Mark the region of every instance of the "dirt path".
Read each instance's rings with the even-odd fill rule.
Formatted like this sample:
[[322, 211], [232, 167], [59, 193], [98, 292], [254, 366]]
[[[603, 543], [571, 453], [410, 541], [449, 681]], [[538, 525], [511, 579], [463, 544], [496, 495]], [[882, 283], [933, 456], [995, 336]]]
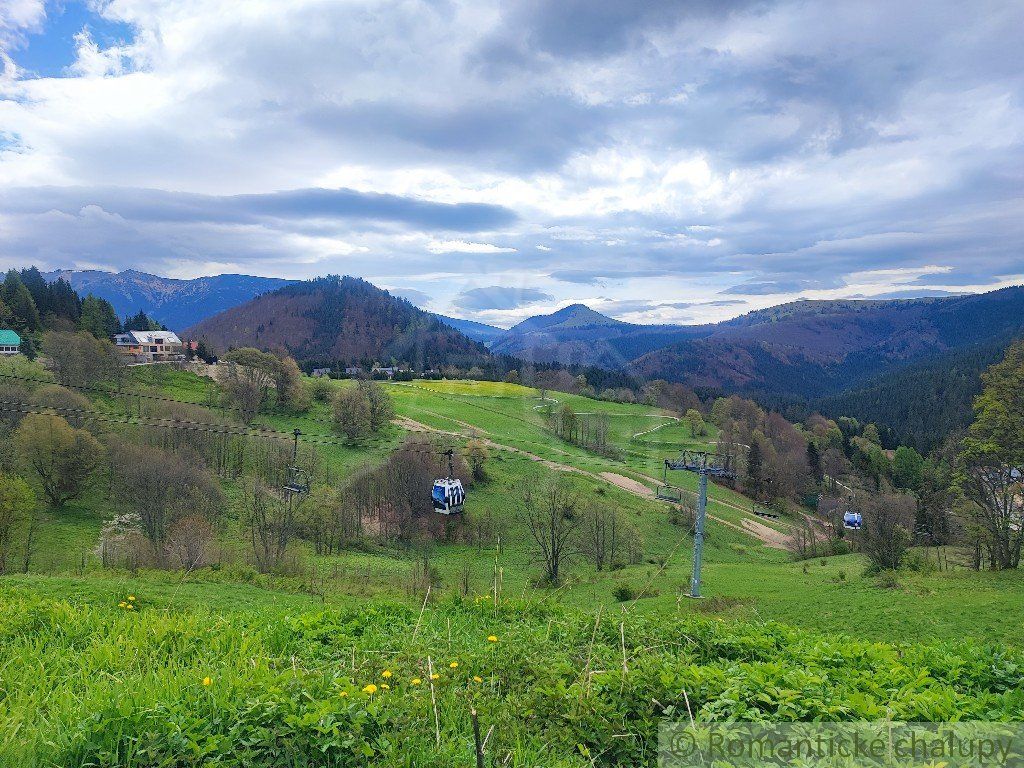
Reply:
[[744, 518], [741, 522], [742, 529], [747, 533], [757, 538], [767, 546], [781, 550], [786, 550], [789, 542], [789, 537], [785, 534], [775, 529], [753, 520]]
[[[486, 438], [485, 443], [494, 449], [507, 451], [521, 455], [552, 470], [575, 473], [598, 480], [602, 480], [641, 498], [652, 500], [656, 498], [655, 492], [648, 486], [629, 477], [608, 471], [594, 473], [566, 464], [553, 461], [512, 446], [501, 444]], [[770, 527], [749, 519], [743, 519], [739, 525], [708, 513], [708, 518], [756, 539], [768, 547], [785, 550], [788, 539], [786, 535]], [[460, 433], [447, 431], [434, 428], [406, 417], [398, 417], [392, 422], [410, 431], [434, 433], [454, 436], [465, 437]], [[738, 511], [745, 512], [742, 508], [727, 502], [715, 501]], [[655, 482], [654, 478], [647, 478]]]
[[682, 420], [678, 417], [670, 416], [662, 416], [661, 418], [671, 419], [671, 420], [647, 430], [636, 433], [631, 436], [631, 440], [635, 440], [643, 436], [648, 435], [663, 428], [672, 424], [677, 423]]
[[622, 475], [610, 472], [601, 472], [600, 477], [610, 483], [635, 495], [651, 499], [655, 498], [655, 493], [647, 486], [637, 481]]

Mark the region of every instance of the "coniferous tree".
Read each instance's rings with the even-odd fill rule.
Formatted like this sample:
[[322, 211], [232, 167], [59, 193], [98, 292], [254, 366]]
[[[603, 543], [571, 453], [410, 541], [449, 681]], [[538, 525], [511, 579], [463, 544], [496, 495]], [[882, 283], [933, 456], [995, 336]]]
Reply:
[[43, 276], [34, 265], [20, 271], [20, 278], [32, 296], [40, 316], [44, 316], [48, 313], [52, 312], [50, 287]]
[[89, 294], [82, 302], [81, 313], [79, 324], [80, 329], [88, 332], [100, 339], [109, 339], [120, 332], [121, 324], [111, 304], [107, 301]]
[[756, 497], [759, 493], [762, 485], [763, 463], [763, 453], [759, 441], [754, 440], [750, 447], [747, 458], [747, 468], [745, 484], [748, 490]]
[[123, 331], [149, 331], [166, 330], [162, 325], [148, 316], [144, 311], [140, 310], [136, 315], [127, 317], [123, 324]]
[[12, 269], [7, 274], [3, 284], [2, 299], [13, 313], [15, 330], [31, 332], [39, 331], [40, 326], [39, 314], [31, 294], [22, 281], [18, 272]]
[[81, 314], [81, 300], [77, 293], [66, 279], [60, 278], [49, 285], [48, 294], [48, 311], [59, 317], [65, 317], [76, 323], [78, 322]]
[[819, 484], [823, 482], [824, 478], [824, 473], [820, 449], [814, 441], [809, 441], [806, 449], [808, 466], [815, 482]]

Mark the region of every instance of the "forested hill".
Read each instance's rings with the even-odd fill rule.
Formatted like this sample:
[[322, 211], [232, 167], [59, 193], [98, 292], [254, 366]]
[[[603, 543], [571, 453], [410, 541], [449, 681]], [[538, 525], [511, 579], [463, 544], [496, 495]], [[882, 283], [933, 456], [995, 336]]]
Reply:
[[983, 294], [948, 298], [878, 301], [816, 301], [796, 302], [763, 310], [715, 326], [706, 338], [678, 342], [638, 358], [631, 364], [637, 374], [700, 386], [774, 397], [819, 398], [865, 386], [881, 375], [926, 362], [948, 352], [991, 342], [1003, 344], [1024, 330], [1024, 287], [1011, 287]]
[[993, 341], [948, 352], [873, 379], [860, 388], [812, 401], [809, 407], [831, 417], [854, 416], [860, 420], [888, 426], [896, 442], [913, 447], [925, 453], [940, 445], [948, 436], [966, 428], [972, 420], [972, 406], [974, 399], [982, 390], [981, 374], [991, 365], [999, 361], [1011, 339], [1004, 337]]
[[214, 351], [247, 346], [271, 350], [285, 350], [300, 361], [330, 364], [356, 364], [362, 361], [406, 362], [420, 369], [449, 365], [468, 366], [484, 361], [487, 356], [485, 348], [431, 315], [361, 279], [350, 277], [330, 276], [289, 285], [223, 312], [186, 330], [187, 336], [205, 340]]

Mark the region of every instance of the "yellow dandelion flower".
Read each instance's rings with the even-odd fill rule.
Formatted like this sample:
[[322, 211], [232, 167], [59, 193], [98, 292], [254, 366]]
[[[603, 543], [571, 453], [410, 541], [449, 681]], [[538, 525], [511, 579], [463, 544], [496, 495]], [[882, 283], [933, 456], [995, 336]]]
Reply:
[[413, 678], [410, 682], [412, 686], [417, 686], [421, 684], [422, 680], [419, 678]]
[[472, 680], [476, 683], [482, 683], [483, 679], [479, 676], [474, 676]]
[[203, 678], [202, 683], [203, 687], [208, 687], [212, 685], [212, 681], [211, 677], [208, 676]]
[[390, 686], [386, 683], [382, 683], [380, 687], [381, 689], [385, 691], [390, 689]]
[[128, 610], [134, 610], [134, 605], [133, 605], [129, 603], [125, 605], [125, 609]]
[[392, 672], [389, 670], [384, 670], [381, 675], [383, 679], [388, 679], [392, 677]]
[[440, 675], [436, 673], [432, 673], [430, 676], [430, 680], [435, 680], [439, 679]]
[[454, 669], [458, 668], [459, 664], [457, 661], [454, 661], [449, 664], [450, 669]]
[[118, 607], [123, 608], [125, 608], [127, 604], [123, 601], [122, 601], [118, 603]]
[[492, 643], [496, 643], [498, 642], [498, 638], [497, 636], [492, 634], [488, 636], [487, 640]]
[[365, 693], [372, 695], [377, 692], [378, 688], [375, 684], [368, 684], [361, 690]]
[[344, 698], [348, 696], [348, 692], [346, 691], [341, 691], [338, 695], [342, 698]]
[[137, 598], [133, 595], [129, 595], [127, 599], [130, 601], [134, 602], [136, 599]]

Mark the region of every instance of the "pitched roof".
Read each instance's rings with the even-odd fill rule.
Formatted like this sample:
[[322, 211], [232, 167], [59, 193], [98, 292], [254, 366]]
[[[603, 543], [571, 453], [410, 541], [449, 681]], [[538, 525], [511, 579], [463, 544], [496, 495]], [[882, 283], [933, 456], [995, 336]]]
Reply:
[[180, 344], [181, 342], [178, 336], [172, 332], [168, 331], [130, 331], [120, 336], [126, 336], [138, 344], [152, 344], [157, 343], [154, 339], [161, 339], [163, 344]]
[[20, 336], [12, 330], [0, 330], [0, 346], [18, 346], [21, 342]]

